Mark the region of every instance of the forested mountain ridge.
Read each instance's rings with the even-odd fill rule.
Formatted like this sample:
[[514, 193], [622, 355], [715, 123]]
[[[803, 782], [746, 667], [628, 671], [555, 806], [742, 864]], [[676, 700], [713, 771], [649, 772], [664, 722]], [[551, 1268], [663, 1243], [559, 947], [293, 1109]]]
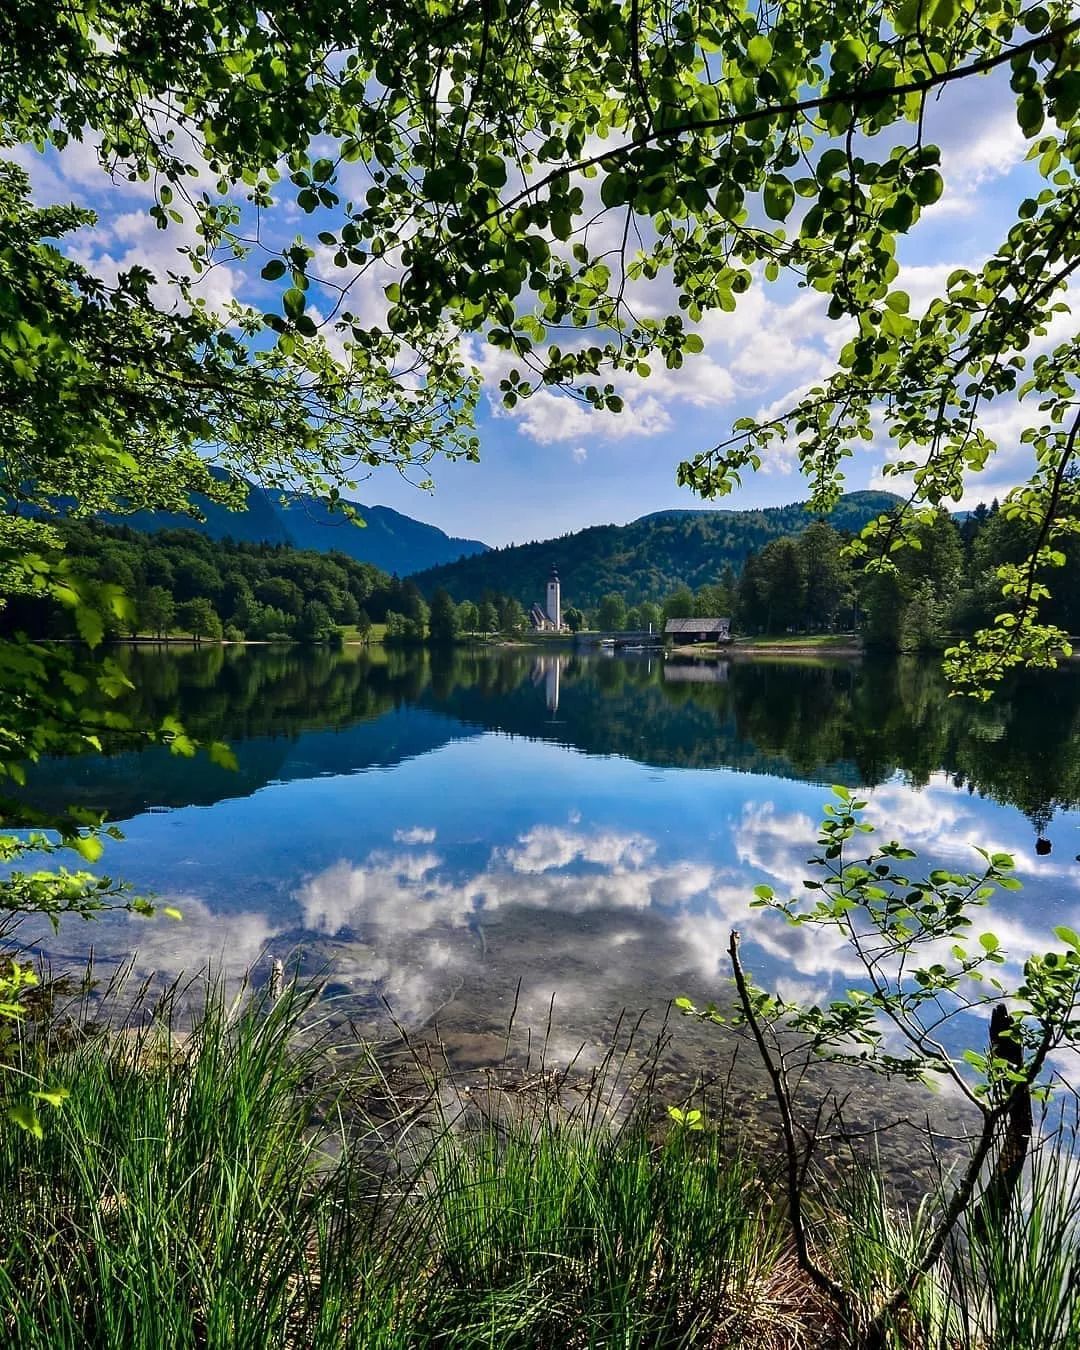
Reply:
[[[426, 620], [426, 607], [415, 585], [341, 553], [298, 549], [288, 543], [239, 542], [230, 537], [220, 541], [191, 529], [142, 531], [102, 521], [66, 520], [56, 527], [80, 575], [119, 589], [131, 604], [124, 615], [107, 609], [100, 615], [106, 637], [187, 635], [197, 641], [231, 639], [326, 641], [339, 625], [354, 628], [363, 636], [392, 612]], [[71, 610], [47, 595], [12, 596], [0, 612], [0, 635], [22, 631], [36, 638], [73, 638], [79, 630]]]
[[162, 512], [140, 512], [130, 516], [104, 517], [110, 522], [146, 532], [165, 530], [193, 530], [213, 540], [233, 539], [238, 542], [284, 544], [308, 551], [340, 553], [389, 573], [403, 576], [485, 551], [489, 547], [481, 541], [447, 535], [443, 530], [384, 506], [355, 503], [365, 526], [358, 527], [340, 513], [332, 513], [320, 499], [297, 493], [282, 496], [249, 483], [246, 510], [237, 513], [195, 494], [192, 500], [206, 518], [201, 522], [181, 514]]
[[[564, 602], [584, 607], [595, 606], [606, 593], [618, 593], [634, 603], [659, 600], [682, 584], [693, 589], [715, 582], [726, 565], [738, 570], [748, 555], [772, 540], [802, 532], [814, 518], [803, 501], [791, 505], [750, 510], [668, 510], [647, 515], [625, 525], [597, 525], [554, 539], [500, 548], [422, 571], [413, 578], [426, 596], [443, 586], [458, 600], [480, 601], [488, 591], [505, 593], [526, 604], [538, 599], [551, 566], [557, 565], [563, 585]], [[845, 494], [827, 519], [837, 530], [857, 532], [871, 519], [892, 509], [900, 499], [890, 493], [863, 491]]]

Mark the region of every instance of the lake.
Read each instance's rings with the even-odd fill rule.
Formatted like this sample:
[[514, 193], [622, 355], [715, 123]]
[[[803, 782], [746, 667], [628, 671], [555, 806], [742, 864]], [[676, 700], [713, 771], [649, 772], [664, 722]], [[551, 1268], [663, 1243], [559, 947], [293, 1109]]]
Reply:
[[182, 923], [117, 916], [33, 935], [55, 966], [83, 960], [91, 943], [104, 973], [136, 949], [135, 970], [163, 981], [212, 961], [262, 982], [274, 956], [326, 977], [330, 992], [348, 994], [360, 1027], [385, 1030], [390, 1014], [408, 1030], [436, 1023], [454, 1055], [479, 1062], [503, 1035], [516, 999], [518, 1024], [544, 1030], [555, 995], [551, 1054], [603, 1039], [621, 1009], [662, 1011], [672, 996], [721, 997], [729, 975], [725, 948], [732, 925], [743, 930], [746, 962], [758, 978], [790, 996], [825, 996], [855, 972], [844, 947], [746, 908], [756, 883], [797, 894], [831, 783], [868, 788], [870, 820], [950, 870], [976, 866], [975, 844], [1014, 854], [1024, 890], [997, 898], [990, 924], [1011, 954], [1038, 948], [1055, 924], [1080, 925], [1080, 670], [1026, 674], [985, 706], [949, 698], [935, 663], [735, 660], [711, 664], [514, 649], [418, 653], [228, 647], [123, 649], [119, 656], [135, 685], [129, 711], [155, 720], [176, 711], [194, 736], [229, 740], [239, 761], [235, 772], [158, 749], [43, 762], [32, 773], [26, 795], [45, 810], [75, 803], [105, 808], [127, 837], [109, 848], [102, 866], [183, 910]]

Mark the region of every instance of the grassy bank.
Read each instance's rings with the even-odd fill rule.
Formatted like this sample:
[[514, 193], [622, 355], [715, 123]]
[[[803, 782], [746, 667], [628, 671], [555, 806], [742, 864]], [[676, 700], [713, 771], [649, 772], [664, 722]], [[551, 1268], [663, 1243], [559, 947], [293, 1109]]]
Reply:
[[366, 632], [362, 634], [356, 625], [340, 625], [339, 630], [342, 635], [342, 640], [347, 644], [360, 644], [367, 643], [376, 644], [384, 642], [386, 623], [372, 623]]
[[731, 644], [731, 650], [738, 652], [767, 652], [807, 651], [817, 653], [835, 652], [840, 653], [857, 653], [862, 651], [862, 642], [856, 634], [804, 634], [767, 637], [763, 636], [738, 638]]
[[[42, 1139], [10, 1126], [0, 1134], [0, 1195], [5, 1255], [0, 1271], [0, 1320], [5, 1345], [160, 1350], [164, 1347], [521, 1347], [739, 1347], [748, 1350], [856, 1345], [862, 1304], [900, 1264], [920, 1220], [894, 1208], [870, 1169], [850, 1163], [823, 1188], [805, 1179], [818, 1257], [851, 1294], [847, 1315], [840, 1314], [797, 1268], [772, 1161], [721, 1128], [652, 1127], [639, 1112], [615, 1127], [603, 1109], [605, 1086], [596, 1080], [573, 1110], [555, 1106], [549, 1093], [517, 1100], [513, 1110], [490, 1110], [437, 1088], [394, 1104], [377, 1067], [360, 1057], [348, 1073], [330, 1072], [330, 1034], [311, 998], [289, 989], [273, 1007], [255, 1000], [240, 1011], [215, 993], [189, 1033], [177, 1038], [158, 1020], [139, 1033], [48, 1038], [20, 1064], [67, 1085], [71, 1098], [47, 1116]], [[938, 1350], [1037, 1350], [1078, 1345], [1077, 1190], [1047, 1158], [1036, 1175], [1029, 1206], [985, 1240], [971, 1233], [943, 1257], [922, 1285], [889, 1343]]]

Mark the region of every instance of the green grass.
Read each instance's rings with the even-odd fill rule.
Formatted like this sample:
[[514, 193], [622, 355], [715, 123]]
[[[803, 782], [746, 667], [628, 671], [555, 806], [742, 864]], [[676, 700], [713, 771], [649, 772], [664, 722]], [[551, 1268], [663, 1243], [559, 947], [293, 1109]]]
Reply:
[[[385, 637], [386, 623], [372, 623], [366, 640], [372, 643], [381, 643]], [[356, 625], [339, 625], [345, 642], [351, 643], [363, 641]]]
[[766, 648], [775, 647], [791, 647], [825, 649], [832, 647], [847, 648], [859, 645], [860, 640], [856, 634], [793, 634], [781, 636], [742, 637], [735, 639], [735, 646], [749, 646]]
[[[359, 1053], [349, 1074], [328, 1073], [329, 1024], [313, 997], [288, 986], [280, 1001], [231, 1004], [213, 987], [188, 1035], [170, 1030], [171, 999], [140, 1032], [45, 1039], [49, 1078], [68, 1085], [70, 1099], [45, 1115], [42, 1139], [8, 1125], [0, 1134], [0, 1343], [34, 1350], [295, 1347], [317, 1350], [400, 1350], [423, 1346], [524, 1350], [675, 1347], [741, 1350], [836, 1349], [853, 1341], [795, 1266], [768, 1160], [739, 1147], [720, 1129], [651, 1128], [641, 1113], [615, 1126], [603, 1109], [604, 1080], [573, 1111], [554, 1107], [546, 1094], [494, 1115], [442, 1091], [404, 1116], [369, 1116], [364, 1106], [389, 1092], [374, 1063]], [[924, 1285], [894, 1344], [926, 1350], [1075, 1350], [1080, 1319], [1077, 1270], [1077, 1174], [1047, 1165], [1035, 1177], [1027, 1206], [989, 1241], [968, 1234]], [[873, 1172], [854, 1167], [816, 1208], [818, 1254], [849, 1288], [867, 1293], [901, 1269], [920, 1222], [894, 1210]], [[14, 1067], [37, 1073], [42, 1066], [40, 1041]]]

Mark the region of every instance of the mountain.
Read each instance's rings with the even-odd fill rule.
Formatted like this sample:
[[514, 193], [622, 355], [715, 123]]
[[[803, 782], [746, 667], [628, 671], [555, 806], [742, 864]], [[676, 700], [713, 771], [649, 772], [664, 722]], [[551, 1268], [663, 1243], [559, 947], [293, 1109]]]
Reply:
[[110, 522], [149, 532], [166, 529], [193, 529], [214, 539], [231, 538], [238, 541], [279, 543], [322, 552], [335, 550], [399, 577], [486, 551], [489, 546], [477, 540], [449, 536], [440, 529], [383, 506], [355, 503], [366, 526], [359, 528], [330, 510], [319, 499], [292, 493], [286, 499], [250, 484], [246, 511], [232, 512], [196, 494], [192, 499], [206, 517], [204, 523], [176, 513], [142, 512], [127, 516], [106, 516]]
[[389, 573], [402, 576], [485, 552], [490, 547], [481, 541], [448, 535], [440, 529], [384, 506], [356, 504], [365, 524], [364, 528], [358, 528], [327, 508], [320, 499], [295, 495], [276, 509], [291, 542], [298, 547], [320, 551], [339, 550], [360, 561], [368, 562]]
[[[593, 607], [605, 593], [616, 592], [632, 602], [661, 599], [682, 583], [695, 588], [717, 581], [726, 564], [738, 570], [748, 554], [776, 538], [801, 532], [813, 518], [805, 501], [786, 506], [749, 510], [668, 510], [649, 514], [625, 525], [594, 526], [551, 540], [501, 548], [422, 571], [412, 578], [427, 596], [442, 585], [457, 600], [480, 600], [487, 591], [512, 595], [526, 605], [539, 598], [551, 566], [558, 566], [565, 604]], [[860, 491], [844, 495], [827, 519], [837, 530], [857, 532], [870, 520], [896, 506], [901, 499], [887, 492]]]

